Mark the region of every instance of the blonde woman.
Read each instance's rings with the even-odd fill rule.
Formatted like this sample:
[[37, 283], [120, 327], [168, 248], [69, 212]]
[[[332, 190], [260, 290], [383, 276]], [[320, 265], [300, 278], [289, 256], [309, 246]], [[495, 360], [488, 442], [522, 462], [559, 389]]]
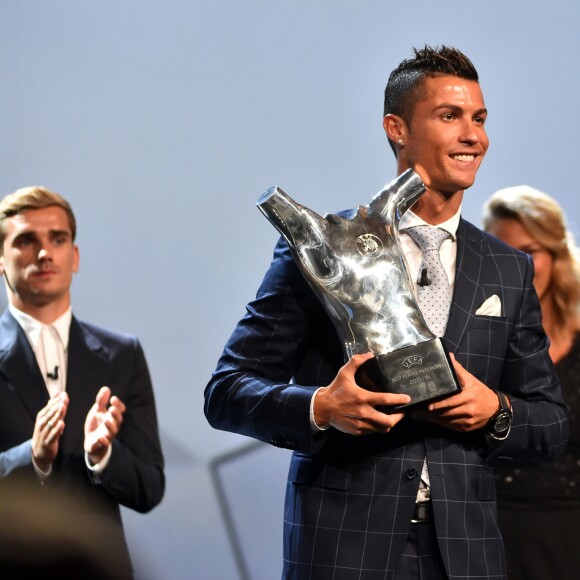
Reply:
[[553, 198], [527, 185], [498, 190], [485, 204], [483, 219], [485, 229], [510, 245], [531, 255], [535, 268], [534, 284], [540, 301], [544, 327], [550, 340], [550, 355], [556, 366], [568, 407], [571, 421], [568, 447], [565, 453], [552, 463], [529, 465], [498, 464], [496, 471], [496, 481], [500, 527], [504, 536], [510, 580], [524, 580], [577, 579], [580, 568], [580, 436], [580, 349], [580, 259], [571, 234], [567, 229], [562, 209]]

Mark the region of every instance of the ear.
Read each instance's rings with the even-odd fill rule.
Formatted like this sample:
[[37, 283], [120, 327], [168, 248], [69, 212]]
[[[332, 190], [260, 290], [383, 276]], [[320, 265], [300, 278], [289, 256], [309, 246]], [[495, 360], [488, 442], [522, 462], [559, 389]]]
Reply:
[[72, 272], [77, 273], [79, 268], [80, 260], [80, 255], [79, 250], [77, 245], [74, 245], [73, 251], [74, 250], [73, 261]]
[[383, 122], [383, 126], [386, 134], [389, 139], [395, 143], [398, 143], [401, 138], [404, 142], [407, 135], [407, 127], [405, 121], [400, 117], [393, 114], [389, 114], [384, 117]]
[[3, 254], [0, 254], [0, 276], [3, 276], [4, 274], [4, 259]]

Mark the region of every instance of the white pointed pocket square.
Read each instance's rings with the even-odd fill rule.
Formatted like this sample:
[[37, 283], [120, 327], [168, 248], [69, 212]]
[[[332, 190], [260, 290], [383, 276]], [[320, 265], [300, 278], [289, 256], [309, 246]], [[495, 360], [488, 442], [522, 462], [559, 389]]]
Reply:
[[497, 295], [493, 295], [485, 300], [475, 313], [477, 315], [493, 316], [497, 317], [501, 316], [501, 303], [500, 299]]

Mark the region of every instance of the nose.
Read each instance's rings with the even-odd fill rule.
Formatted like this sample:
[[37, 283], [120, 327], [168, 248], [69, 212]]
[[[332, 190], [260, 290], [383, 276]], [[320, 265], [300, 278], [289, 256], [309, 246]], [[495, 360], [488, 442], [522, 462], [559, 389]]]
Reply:
[[51, 255], [49, 249], [46, 245], [42, 244], [41, 245], [38, 252], [38, 260], [41, 261], [51, 260]]
[[481, 132], [482, 134], [483, 129], [477, 126], [470, 120], [465, 120], [462, 124], [462, 128], [460, 136], [460, 140], [465, 143], [472, 145], [477, 143], [481, 141], [482, 137]]

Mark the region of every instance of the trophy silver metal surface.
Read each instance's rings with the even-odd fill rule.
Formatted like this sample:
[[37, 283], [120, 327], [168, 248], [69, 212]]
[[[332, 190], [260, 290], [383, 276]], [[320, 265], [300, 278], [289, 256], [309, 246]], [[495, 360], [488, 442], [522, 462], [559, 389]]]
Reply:
[[443, 397], [460, 389], [450, 360], [441, 340], [430, 331], [419, 309], [399, 238], [399, 223], [402, 216], [425, 191], [425, 186], [417, 174], [410, 168], [376, 195], [367, 206], [360, 206], [347, 217], [331, 214], [322, 217], [313, 211], [297, 203], [277, 187], [272, 187], [258, 199], [257, 206], [287, 241], [299, 268], [328, 313], [342, 342], [346, 361], [353, 355], [370, 351], [376, 356], [360, 366], [356, 376], [357, 384], [374, 391], [404, 393], [411, 395], [411, 403], [389, 409], [394, 411]]

